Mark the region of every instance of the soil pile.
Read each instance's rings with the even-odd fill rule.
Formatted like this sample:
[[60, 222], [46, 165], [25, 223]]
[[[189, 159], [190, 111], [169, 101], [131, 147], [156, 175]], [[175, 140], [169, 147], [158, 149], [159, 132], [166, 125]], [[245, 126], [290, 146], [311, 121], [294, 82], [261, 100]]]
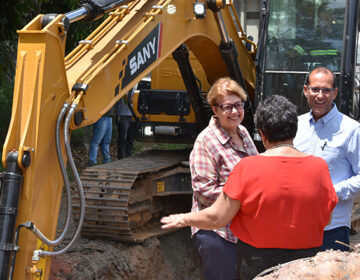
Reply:
[[152, 238], [146, 241], [142, 244], [128, 244], [110, 241], [79, 239], [71, 249], [66, 254], [54, 258], [52, 263], [50, 280], [71, 279], [87, 280], [92, 279], [106, 280], [115, 279], [138, 280], [161, 280], [165, 279], [172, 280], [198, 280], [202, 279], [200, 264], [200, 260], [192, 245], [192, 241], [189, 237], [189, 230], [183, 230], [158, 238]]
[[[129, 280], [197, 280], [203, 279], [201, 269], [200, 259], [195, 249], [189, 228], [185, 228], [159, 237], [150, 238], [141, 244], [118, 242], [107, 240], [91, 240], [80, 237], [69, 250], [67, 253], [53, 258], [51, 267], [50, 280], [63, 280], [68, 279], [87, 280], [91, 279], [102, 280], [120, 279]], [[65, 223], [66, 211], [66, 204], [63, 200], [60, 211], [58, 227], [60, 233]], [[68, 244], [77, 228], [71, 220], [69, 231], [65, 238], [64, 245]]]
[[275, 270], [270, 274], [260, 277], [254, 278], [257, 280], [262, 280], [289, 279], [293, 280], [297, 279], [318, 280], [343, 279], [360, 280], [360, 252], [344, 252], [329, 250], [328, 251], [319, 253], [315, 256], [311, 258], [302, 259], [277, 266]]

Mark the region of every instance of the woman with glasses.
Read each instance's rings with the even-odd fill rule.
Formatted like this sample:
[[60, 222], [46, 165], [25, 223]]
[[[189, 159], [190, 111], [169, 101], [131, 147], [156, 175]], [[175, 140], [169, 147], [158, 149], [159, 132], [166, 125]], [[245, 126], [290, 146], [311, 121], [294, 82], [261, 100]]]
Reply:
[[[245, 127], [240, 124], [244, 117], [244, 107], [246, 99], [246, 93], [235, 81], [227, 77], [216, 81], [208, 92], [207, 99], [214, 114], [210, 121], [208, 126], [198, 135], [189, 159], [192, 178], [193, 196], [193, 202], [192, 211], [197, 212], [212, 205], [220, 194], [227, 179], [234, 166], [244, 157], [257, 154], [256, 148]], [[222, 280], [221, 279], [231, 280], [236, 278], [236, 245], [237, 239], [231, 232], [228, 225], [224, 225], [224, 227], [210, 231], [192, 227], [192, 236], [194, 237], [195, 245], [202, 259], [203, 272], [206, 279]]]
[[231, 221], [231, 230], [238, 239], [238, 264], [241, 280], [252, 279], [261, 272], [271, 267], [300, 258], [313, 256], [318, 252], [322, 242], [324, 228], [329, 221], [331, 213], [338, 200], [331, 179], [327, 165], [323, 159], [302, 153], [293, 147], [293, 142], [297, 129], [297, 113], [296, 106], [282, 96], [274, 95], [259, 103], [255, 116], [255, 122], [263, 141], [266, 151], [259, 155], [242, 159], [234, 168], [216, 202], [210, 207], [199, 212], [174, 215], [162, 218], [163, 228], [191, 226], [196, 226], [203, 229], [210, 229], [222, 227]]

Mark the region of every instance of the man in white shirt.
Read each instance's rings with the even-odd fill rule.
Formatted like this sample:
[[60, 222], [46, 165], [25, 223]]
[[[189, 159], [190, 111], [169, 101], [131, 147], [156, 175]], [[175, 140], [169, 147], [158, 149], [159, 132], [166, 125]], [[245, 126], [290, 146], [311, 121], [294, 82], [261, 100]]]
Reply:
[[360, 193], [360, 124], [347, 116], [338, 111], [336, 104], [333, 102], [337, 96], [338, 90], [333, 72], [327, 68], [323, 67], [313, 69], [309, 74], [304, 89], [304, 93], [311, 110], [310, 112], [299, 116], [298, 129], [297, 134], [294, 140], [294, 145], [301, 151], [316, 156], [322, 157], [327, 162], [334, 187], [336, 191], [339, 201], [333, 212], [331, 224], [325, 228], [322, 250], [333, 249], [338, 249], [348, 252], [349, 248], [335, 242], [337, 240], [349, 245], [349, 238], [351, 223], [351, 216], [354, 197]]

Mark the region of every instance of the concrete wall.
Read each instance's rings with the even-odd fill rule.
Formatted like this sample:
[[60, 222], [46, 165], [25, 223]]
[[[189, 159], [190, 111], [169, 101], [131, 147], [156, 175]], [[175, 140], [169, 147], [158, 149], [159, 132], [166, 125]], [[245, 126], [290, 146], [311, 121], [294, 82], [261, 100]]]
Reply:
[[233, 0], [234, 5], [238, 15], [239, 15], [240, 22], [247, 36], [253, 36], [254, 40], [255, 44], [256, 43], [258, 42], [258, 38], [260, 11], [260, 0]]
[[246, 31], [245, 31], [248, 36], [250, 35], [253, 36], [255, 43], [259, 42], [258, 41], [259, 26], [260, 12], [260, 1], [248, 0], [246, 0]]

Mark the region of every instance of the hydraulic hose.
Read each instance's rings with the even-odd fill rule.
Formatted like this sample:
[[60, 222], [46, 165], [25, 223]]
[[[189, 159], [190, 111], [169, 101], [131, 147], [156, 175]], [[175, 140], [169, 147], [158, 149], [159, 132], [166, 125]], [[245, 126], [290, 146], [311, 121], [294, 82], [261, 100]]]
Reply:
[[69, 128], [71, 119], [78, 105], [73, 103], [68, 111], [65, 121], [64, 130], [64, 138], [66, 153], [68, 157], [68, 162], [75, 179], [79, 195], [80, 201], [80, 216], [78, 225], [74, 235], [73, 236], [71, 241], [62, 249], [58, 251], [52, 251], [35, 250], [33, 254], [33, 259], [37, 259], [38, 257], [45, 256], [55, 256], [60, 255], [66, 252], [72, 245], [75, 241], [79, 235], [82, 227], [85, 214], [85, 198], [83, 189], [80, 178], [75, 165], [71, 150], [69, 132]]
[[60, 128], [61, 122], [67, 110], [64, 127], [64, 141], [66, 153], [68, 157], [68, 162], [75, 179], [80, 199], [80, 216], [77, 228], [70, 242], [62, 249], [58, 251], [53, 251], [35, 250], [33, 253], [33, 261], [38, 261], [39, 257], [48, 256], [57, 256], [66, 252], [76, 240], [80, 233], [85, 215], [85, 198], [83, 188], [74, 161], [71, 150], [70, 141], [69, 128], [72, 117], [75, 112], [77, 105], [82, 95], [80, 94], [67, 111], [69, 104], [65, 103], [59, 115], [56, 125], [56, 146], [60, 165], [62, 173], [68, 194], [68, 209], [64, 231], [58, 239], [53, 241], [48, 240], [36, 227], [32, 222], [28, 228], [40, 239], [45, 243], [51, 246], [57, 245], [64, 237], [68, 229], [71, 212], [70, 208], [71, 202], [71, 196], [70, 183], [68, 179], [64, 161], [62, 157], [60, 142]]
[[62, 176], [64, 181], [65, 187], [67, 194], [67, 212], [65, 225], [61, 235], [59, 236], [57, 240], [53, 241], [52, 244], [47, 244], [49, 245], [53, 245], [54, 246], [58, 244], [62, 241], [66, 234], [68, 230], [70, 222], [71, 216], [71, 209], [72, 201], [70, 184], [69, 179], [67, 173], [66, 167], [63, 156], [61, 151], [60, 138], [60, 127], [63, 119], [68, 109], [69, 105], [66, 101], [63, 106], [60, 113], [56, 123], [56, 147], [58, 159], [60, 165]]
[[65, 225], [61, 235], [55, 240], [50, 240], [45, 236], [41, 232], [34, 224], [30, 222], [32, 226], [27, 227], [42, 241], [49, 246], [55, 246], [61, 243], [65, 236], [69, 228], [70, 221], [71, 217], [71, 207], [72, 201], [70, 184], [67, 173], [64, 160], [61, 152], [60, 139], [60, 129], [61, 123], [67, 110], [68, 110], [69, 104], [65, 103], [62, 108], [57, 120], [56, 125], [56, 132], [55, 130], [56, 137], [56, 147], [58, 159], [60, 166], [61, 171], [64, 181], [66, 191], [67, 195], [67, 212]]
[[60, 129], [61, 123], [67, 110], [68, 110], [69, 104], [65, 103], [62, 108], [57, 120], [56, 125], [56, 132], [55, 130], [56, 138], [56, 147], [58, 159], [60, 165], [61, 171], [64, 181], [65, 187], [67, 194], [67, 212], [65, 225], [61, 235], [57, 239], [52, 241], [47, 238], [38, 230], [36, 226], [32, 224], [31, 231], [41, 240], [46, 244], [50, 246], [55, 246], [61, 243], [65, 236], [68, 230], [70, 222], [71, 214], [71, 206], [72, 202], [71, 193], [70, 183], [68, 178], [66, 169], [63, 157], [61, 152], [60, 139]]
[[[9, 278], [7, 279], [12, 280], [13, 278], [14, 269], [15, 265], [16, 255], [17, 251], [14, 251], [13, 254], [12, 258], [12, 262], [9, 271]], [[27, 226], [30, 223], [28, 222], [23, 224], [18, 225], [14, 238], [14, 243], [17, 247], [20, 231], [20, 229]]]

